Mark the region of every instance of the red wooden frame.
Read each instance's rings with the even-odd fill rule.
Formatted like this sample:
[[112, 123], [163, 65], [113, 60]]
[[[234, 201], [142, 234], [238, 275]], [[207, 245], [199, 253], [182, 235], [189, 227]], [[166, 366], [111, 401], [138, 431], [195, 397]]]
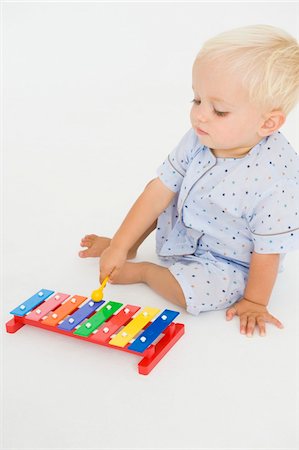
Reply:
[[[155, 344], [151, 344], [143, 353], [136, 352], [127, 348], [131, 344], [128, 344], [124, 347], [113, 346], [108, 343], [98, 341], [96, 337], [96, 333], [86, 337], [76, 335], [71, 331], [62, 330], [56, 327], [47, 325], [37, 321], [26, 318], [28, 317], [13, 316], [13, 318], [6, 323], [6, 331], [9, 333], [14, 333], [25, 325], [29, 325], [50, 331], [66, 335], [70, 337], [83, 340], [100, 345], [134, 354], [143, 357], [141, 361], [138, 364], [138, 372], [143, 375], [148, 375], [151, 371], [180, 338], [184, 333], [184, 325], [179, 323], [172, 322], [161, 334], [165, 335]], [[146, 325], [148, 326], [153, 322], [150, 322]]]

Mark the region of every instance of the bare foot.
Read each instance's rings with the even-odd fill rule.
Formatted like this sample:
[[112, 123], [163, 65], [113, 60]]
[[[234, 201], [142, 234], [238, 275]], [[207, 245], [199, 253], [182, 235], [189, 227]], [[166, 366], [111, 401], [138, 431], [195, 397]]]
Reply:
[[[110, 245], [111, 239], [106, 237], [99, 236], [92, 234], [91, 235], [87, 235], [81, 240], [80, 245], [82, 247], [87, 247], [87, 249], [79, 252], [79, 256], [82, 258], [91, 257], [100, 257], [104, 250]], [[128, 259], [132, 259], [136, 257], [137, 251], [131, 249], [128, 253]]]
[[87, 235], [83, 238], [81, 239], [80, 246], [83, 247], [87, 247], [87, 249], [79, 252], [79, 256], [82, 258], [89, 257], [99, 257], [106, 248], [109, 247], [111, 239], [104, 237], [98, 236], [93, 234], [91, 235]]

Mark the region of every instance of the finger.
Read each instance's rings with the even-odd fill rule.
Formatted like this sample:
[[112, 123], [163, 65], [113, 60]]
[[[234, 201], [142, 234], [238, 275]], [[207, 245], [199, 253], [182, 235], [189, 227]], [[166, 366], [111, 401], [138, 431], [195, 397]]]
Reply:
[[247, 319], [247, 315], [243, 314], [240, 317], [240, 332], [241, 334], [245, 334], [246, 332]]
[[283, 328], [284, 328], [283, 324], [280, 321], [270, 314], [267, 314], [267, 316], [265, 318], [266, 321], [270, 323], [272, 323], [277, 326], [277, 327], [282, 329]]
[[256, 320], [257, 321], [257, 325], [259, 329], [259, 332], [260, 336], [265, 336], [266, 334], [265, 321], [263, 317], [259, 316], [258, 316]]
[[231, 320], [236, 314], [237, 312], [235, 307], [230, 307], [226, 312], [226, 318], [227, 320]]
[[107, 278], [106, 276], [101, 284], [101, 287], [104, 288], [105, 288], [106, 284], [109, 282], [109, 278], [107, 275]]
[[[100, 275], [99, 280], [101, 285], [108, 276], [109, 276], [109, 272], [107, 270], [100, 267]], [[108, 281], [109, 283], [109, 280]]]
[[256, 322], [256, 320], [255, 316], [249, 316], [247, 323], [247, 329], [246, 333], [248, 337], [251, 337], [253, 334]]
[[109, 277], [110, 279], [110, 276], [115, 269], [116, 268], [115, 265], [111, 264], [107, 264], [103, 263], [100, 259], [100, 263], [99, 264], [102, 282], [103, 282], [106, 277]]
[[115, 282], [116, 279], [118, 274], [120, 271], [120, 269], [118, 269], [115, 267], [109, 275], [109, 281], [112, 285], [114, 281]]

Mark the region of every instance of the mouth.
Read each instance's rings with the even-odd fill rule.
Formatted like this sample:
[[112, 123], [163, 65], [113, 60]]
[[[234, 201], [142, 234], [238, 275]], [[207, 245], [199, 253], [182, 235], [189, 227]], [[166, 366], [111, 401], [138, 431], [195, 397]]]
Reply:
[[198, 134], [203, 135], [207, 135], [209, 134], [199, 128], [197, 126], [195, 129]]

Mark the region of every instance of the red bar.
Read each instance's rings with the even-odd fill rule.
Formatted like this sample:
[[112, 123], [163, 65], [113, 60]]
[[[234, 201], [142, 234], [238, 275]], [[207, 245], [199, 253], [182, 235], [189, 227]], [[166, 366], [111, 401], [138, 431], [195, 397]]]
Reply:
[[99, 327], [97, 333], [92, 335], [92, 342], [104, 343], [109, 340], [112, 335], [122, 326], [127, 324], [132, 316], [141, 308], [139, 306], [131, 305], [126, 305], [120, 312], [114, 315], [107, 321]]

